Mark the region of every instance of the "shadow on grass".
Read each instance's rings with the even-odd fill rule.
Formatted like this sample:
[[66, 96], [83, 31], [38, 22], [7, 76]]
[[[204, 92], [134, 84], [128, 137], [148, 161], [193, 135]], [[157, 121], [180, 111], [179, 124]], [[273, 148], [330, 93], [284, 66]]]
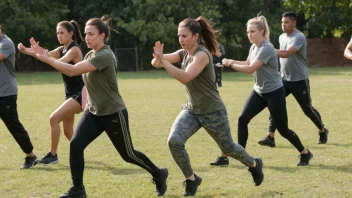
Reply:
[[111, 166], [99, 161], [91, 161], [87, 160], [89, 161], [85, 161], [85, 169], [99, 170], [103, 170], [108, 171], [115, 175], [128, 175], [139, 174], [143, 174], [143, 173], [147, 174], [149, 173], [145, 170], [136, 166], [136, 169], [131, 169], [121, 168], [118, 164], [115, 166]]
[[290, 173], [294, 173], [302, 169], [314, 170], [318, 169], [319, 170], [323, 169], [326, 170], [338, 171], [340, 172], [352, 174], [352, 169], [350, 168], [352, 165], [352, 164], [346, 165], [337, 166], [319, 165], [310, 164], [309, 166], [305, 167], [298, 167], [300, 166], [294, 167], [281, 167], [275, 166], [265, 165], [265, 169], [270, 169], [281, 172]]

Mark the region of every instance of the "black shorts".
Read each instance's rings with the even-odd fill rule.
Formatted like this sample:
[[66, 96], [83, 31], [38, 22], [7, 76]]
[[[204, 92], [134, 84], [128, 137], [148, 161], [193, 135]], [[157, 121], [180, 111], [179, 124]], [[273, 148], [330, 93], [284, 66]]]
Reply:
[[77, 93], [66, 95], [66, 100], [70, 98], [74, 99], [76, 101], [82, 106], [82, 94], [83, 93], [79, 92]]

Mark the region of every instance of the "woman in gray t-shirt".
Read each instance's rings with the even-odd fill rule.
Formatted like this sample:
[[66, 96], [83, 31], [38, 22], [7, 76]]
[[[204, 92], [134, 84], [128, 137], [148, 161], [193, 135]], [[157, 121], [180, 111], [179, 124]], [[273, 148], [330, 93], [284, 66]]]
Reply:
[[291, 142], [300, 153], [300, 159], [297, 165], [302, 166], [308, 165], [310, 160], [313, 156], [311, 152], [303, 146], [298, 136], [293, 131], [288, 128], [288, 122], [286, 105], [285, 94], [279, 72], [278, 71], [278, 63], [275, 49], [269, 41], [269, 28], [264, 16], [260, 16], [249, 20], [247, 24], [247, 32], [250, 42], [253, 44], [250, 49], [249, 55], [246, 61], [239, 61], [228, 59], [223, 59], [223, 65], [230, 67], [238, 71], [254, 75], [254, 87], [252, 92], [246, 102], [238, 120], [238, 135], [239, 145], [240, 143], [245, 149], [248, 137], [248, 125], [251, 119], [259, 113], [267, 106], [275, 124], [277, 125], [278, 130], [282, 136]]
[[[194, 174], [185, 146], [186, 141], [202, 127], [207, 131], [209, 135], [213, 138], [224, 153], [238, 160], [248, 167], [252, 175], [256, 186], [260, 185], [264, 177], [262, 170], [262, 160], [259, 158], [253, 158], [239, 145], [234, 143], [231, 134], [226, 109], [221, 99], [215, 83], [215, 76], [212, 58], [212, 54], [219, 55], [218, 44], [215, 38], [214, 31], [207, 20], [202, 17], [195, 19], [186, 19], [179, 23], [178, 30], [179, 41], [183, 49], [170, 54], [163, 54], [163, 47], [158, 40], [155, 45], [152, 63], [155, 67], [164, 67], [171, 76], [185, 85], [187, 93], [187, 101], [182, 110], [174, 122], [169, 135], [168, 142], [169, 148], [175, 161], [182, 171], [186, 179], [184, 196], [194, 196], [202, 180], [198, 175]], [[181, 70], [171, 64], [178, 62], [182, 62]]]

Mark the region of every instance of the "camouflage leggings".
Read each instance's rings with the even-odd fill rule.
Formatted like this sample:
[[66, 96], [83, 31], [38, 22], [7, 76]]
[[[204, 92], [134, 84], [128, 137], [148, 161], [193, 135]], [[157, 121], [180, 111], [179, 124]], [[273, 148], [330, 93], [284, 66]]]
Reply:
[[185, 145], [186, 141], [202, 127], [207, 131], [210, 136], [214, 139], [220, 148], [222, 152], [233, 158], [238, 160], [242, 163], [248, 167], [252, 165], [254, 161], [253, 157], [248, 154], [239, 144], [235, 144], [233, 140], [230, 132], [230, 128], [226, 110], [225, 108], [209, 114], [199, 115], [193, 114], [186, 110], [182, 110], [174, 122], [169, 135], [168, 142], [169, 148], [173, 157], [175, 161], [182, 171], [185, 177], [190, 177], [193, 173], [190, 163], [189, 157], [187, 152], [185, 149]]

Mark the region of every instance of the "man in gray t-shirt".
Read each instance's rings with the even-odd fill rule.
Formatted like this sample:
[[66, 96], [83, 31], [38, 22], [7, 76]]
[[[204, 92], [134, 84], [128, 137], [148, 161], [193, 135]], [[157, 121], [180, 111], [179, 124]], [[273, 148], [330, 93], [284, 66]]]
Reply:
[[[319, 130], [319, 137], [318, 144], [326, 144], [328, 137], [328, 130], [325, 128], [320, 115], [318, 111], [312, 106], [308, 74], [308, 69], [306, 57], [307, 42], [303, 33], [296, 29], [296, 23], [297, 17], [295, 13], [291, 12], [287, 12], [282, 15], [282, 29], [284, 33], [279, 36], [280, 49], [276, 51], [280, 60], [282, 80], [285, 90], [286, 96], [292, 94], [301, 107], [306, 116], [309, 117]], [[269, 131], [267, 137], [257, 142], [261, 145], [275, 147], [274, 134], [276, 127], [270, 116], [269, 121]]]
[[11, 39], [2, 33], [2, 27], [0, 23], [0, 119], [2, 120], [21, 148], [26, 155], [25, 161], [21, 168], [30, 168], [34, 166], [36, 162], [36, 157], [33, 152], [33, 147], [28, 134], [20, 122], [18, 117], [17, 106], [17, 85], [15, 77], [15, 47]]
[[346, 58], [350, 60], [352, 60], [352, 36], [351, 39], [349, 43], [348, 43], [344, 52], [345, 59]]

